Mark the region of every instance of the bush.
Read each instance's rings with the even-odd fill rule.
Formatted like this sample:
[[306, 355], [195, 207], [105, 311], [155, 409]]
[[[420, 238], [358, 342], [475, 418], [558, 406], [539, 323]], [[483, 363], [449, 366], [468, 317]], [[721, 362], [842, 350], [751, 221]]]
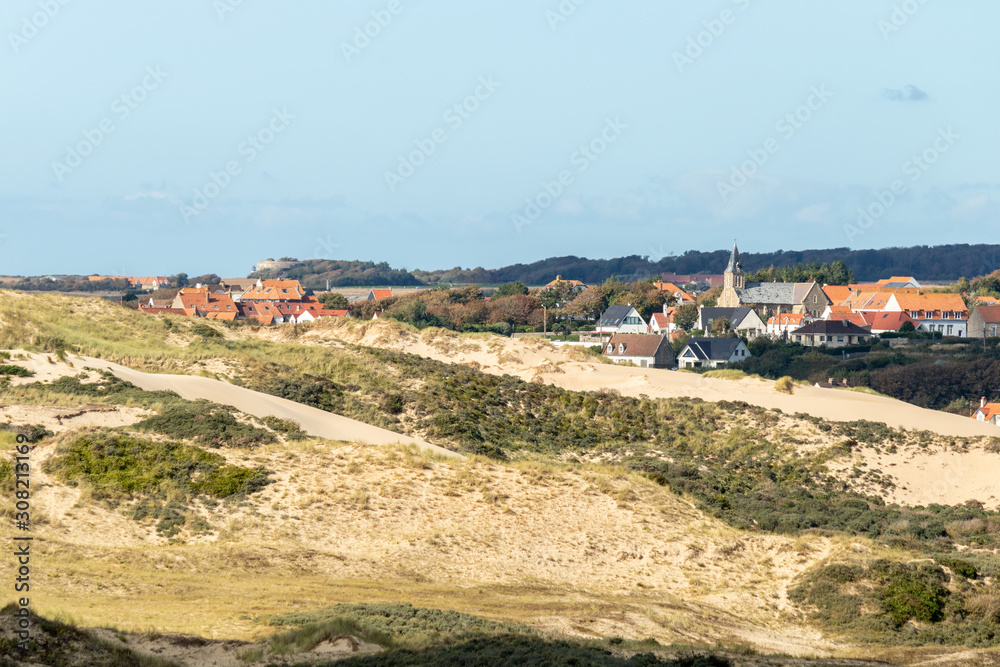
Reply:
[[223, 498], [240, 493], [252, 493], [266, 484], [266, 472], [259, 469], [249, 469], [227, 464], [223, 457], [194, 447], [175, 443], [157, 443], [108, 432], [100, 432], [83, 436], [59, 447], [45, 469], [71, 485], [86, 484], [97, 498], [115, 502], [132, 498], [153, 496], [164, 497], [172, 490], [178, 490], [190, 495], [201, 493]]
[[273, 433], [236, 420], [232, 413], [228, 408], [202, 400], [198, 401], [170, 404], [159, 414], [145, 419], [135, 425], [136, 430], [160, 433], [169, 437], [188, 440], [198, 444], [215, 447], [233, 447], [250, 449], [263, 444], [270, 444], [278, 441]]
[[774, 387], [777, 391], [789, 394], [794, 393], [794, 380], [789, 376], [783, 376], [776, 381]]
[[0, 365], [0, 375], [27, 377], [33, 376], [34, 372], [26, 368], [15, 365], [3, 364], [5, 365]]
[[290, 420], [284, 420], [272, 415], [267, 415], [262, 418], [263, 423], [272, 429], [285, 435], [291, 440], [301, 440], [307, 438], [307, 434], [298, 423]]

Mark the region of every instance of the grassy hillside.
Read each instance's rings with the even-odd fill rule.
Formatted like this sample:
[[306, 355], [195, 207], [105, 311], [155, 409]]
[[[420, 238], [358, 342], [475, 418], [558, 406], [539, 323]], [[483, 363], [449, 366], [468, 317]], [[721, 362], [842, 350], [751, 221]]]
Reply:
[[[52, 500], [50, 570], [43, 585], [78, 614], [94, 596], [93, 582], [111, 565], [118, 573], [99, 613], [102, 619], [121, 618], [131, 603], [150, 624], [174, 622], [177, 630], [192, 631], [208, 622], [242, 635], [261, 631], [255, 618], [278, 613], [290, 594], [308, 609], [326, 607], [332, 598], [345, 603], [402, 602], [476, 613], [496, 621], [591, 635], [677, 641], [692, 622], [699, 640], [735, 641], [750, 623], [801, 634], [805, 619], [836, 637], [880, 645], [994, 646], [998, 592], [1000, 515], [979, 505], [912, 507], [887, 505], [881, 494], [892, 483], [879, 470], [857, 464], [860, 454], [942, 448], [1000, 452], [997, 441], [948, 438], [868, 422], [838, 423], [735, 403], [622, 397], [610, 392], [575, 392], [408, 354], [338, 342], [300, 344], [292, 327], [278, 332], [138, 314], [105, 304], [3, 293], [0, 297], [0, 347], [27, 347], [79, 364], [74, 354], [96, 355], [147, 370], [206, 374], [434, 441], [473, 455], [465, 461], [443, 461], [408, 450], [364, 448], [302, 439], [293, 424], [266, 424], [212, 403], [183, 401], [172, 394], [145, 392], [112, 377], [21, 380], [0, 389], [4, 404], [144, 406], [154, 413], [128, 426], [59, 434], [38, 445]], [[191, 628], [170, 620], [192, 595], [212, 601]], [[486, 655], [511, 649], [490, 642], [474, 645]], [[454, 644], [435, 659], [460, 660]], [[399, 653], [400, 665], [419, 658]]]

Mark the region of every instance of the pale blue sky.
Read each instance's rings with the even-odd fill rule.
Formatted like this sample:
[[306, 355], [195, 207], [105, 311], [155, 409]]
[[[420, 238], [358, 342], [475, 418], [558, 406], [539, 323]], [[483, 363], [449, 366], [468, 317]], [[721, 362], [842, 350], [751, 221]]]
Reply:
[[[988, 0], [838, 0], [716, 0], [706, 1], [508, 0], [496, 2], [185, 0], [171, 1], [5, 0], [0, 16], [5, 41], [0, 47], [0, 235], [0, 273], [245, 274], [258, 258], [285, 256], [383, 260], [405, 268], [492, 267], [566, 254], [596, 257], [667, 254], [723, 248], [738, 236], [743, 251], [990, 242], [998, 210], [998, 3]], [[387, 24], [362, 48], [346, 49], [374, 12]], [[399, 162], [418, 147], [435, 147], [411, 172]], [[877, 193], [891, 192], [895, 180], [898, 194], [880, 212]], [[762, 165], [747, 164], [748, 179], [732, 172], [755, 153]], [[565, 20], [555, 21], [561, 6], [576, 8]], [[926, 150], [931, 164], [907, 163]], [[859, 225], [859, 206], [876, 216]], [[261, 151], [244, 142], [258, 133]]]

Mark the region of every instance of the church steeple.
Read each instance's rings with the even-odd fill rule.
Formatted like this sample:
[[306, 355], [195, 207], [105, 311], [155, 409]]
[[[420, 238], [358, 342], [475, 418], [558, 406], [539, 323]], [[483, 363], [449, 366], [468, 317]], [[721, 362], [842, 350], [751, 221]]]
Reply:
[[734, 240], [734, 243], [729, 262], [725, 271], [727, 273], [734, 273], [737, 271], [742, 271], [739, 252], [736, 242]]
[[739, 307], [740, 301], [737, 291], [745, 288], [745, 275], [741, 264], [739, 251], [735, 240], [728, 264], [724, 273], [724, 281], [723, 292], [720, 296], [719, 303], [720, 307]]

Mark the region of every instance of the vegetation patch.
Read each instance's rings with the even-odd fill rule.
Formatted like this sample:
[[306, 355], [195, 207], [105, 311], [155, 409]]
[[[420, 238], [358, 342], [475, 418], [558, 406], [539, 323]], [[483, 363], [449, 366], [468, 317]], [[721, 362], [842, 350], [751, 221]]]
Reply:
[[10, 364], [0, 365], [0, 375], [10, 376], [29, 377], [34, 375], [34, 372], [24, 367]]
[[174, 402], [165, 406], [160, 414], [149, 417], [134, 426], [137, 430], [158, 433], [173, 438], [188, 440], [204, 446], [252, 449], [261, 445], [274, 443], [278, 440], [272, 432], [237, 420], [229, 408], [203, 400], [194, 401]]
[[170, 537], [192, 518], [185, 503], [200, 495], [223, 499], [242, 496], [259, 490], [271, 482], [264, 468], [247, 468], [228, 464], [223, 457], [196, 447], [172, 442], [158, 443], [109, 432], [98, 432], [80, 437], [60, 446], [46, 465], [46, 471], [70, 485], [85, 485], [95, 498], [113, 507], [127, 502], [132, 504], [132, 517], [137, 520], [158, 519], [158, 531]]
[[950, 576], [936, 563], [924, 561], [909, 563], [880, 559], [866, 564], [831, 564], [815, 568], [804, 576], [799, 585], [788, 592], [791, 600], [812, 610], [812, 617], [827, 630], [863, 641], [888, 645], [955, 645], [984, 647], [1000, 645], [1000, 628], [995, 624], [1000, 608], [995, 585]]
[[495, 621], [460, 612], [412, 607], [408, 604], [379, 603], [375, 604], [341, 604], [313, 612], [301, 612], [277, 615], [268, 619], [269, 625], [284, 626], [298, 626], [296, 630], [279, 635], [272, 640], [272, 650], [285, 653], [293, 647], [298, 651], [309, 650], [329, 635], [353, 635], [385, 647], [418, 649], [445, 644], [454, 644], [472, 637], [523, 634], [534, 634], [530, 628], [520, 624]]
[[662, 658], [652, 653], [640, 653], [628, 657], [605, 648], [566, 641], [547, 640], [535, 637], [505, 636], [501, 637], [480, 637], [458, 644], [435, 647], [419, 651], [401, 649], [368, 656], [349, 658], [334, 664], [349, 667], [411, 667], [431, 665], [443, 667], [454, 667], [474, 665], [511, 665], [526, 666], [576, 665], [582, 667], [728, 667], [731, 663], [723, 658], [697, 654], [676, 658]]

